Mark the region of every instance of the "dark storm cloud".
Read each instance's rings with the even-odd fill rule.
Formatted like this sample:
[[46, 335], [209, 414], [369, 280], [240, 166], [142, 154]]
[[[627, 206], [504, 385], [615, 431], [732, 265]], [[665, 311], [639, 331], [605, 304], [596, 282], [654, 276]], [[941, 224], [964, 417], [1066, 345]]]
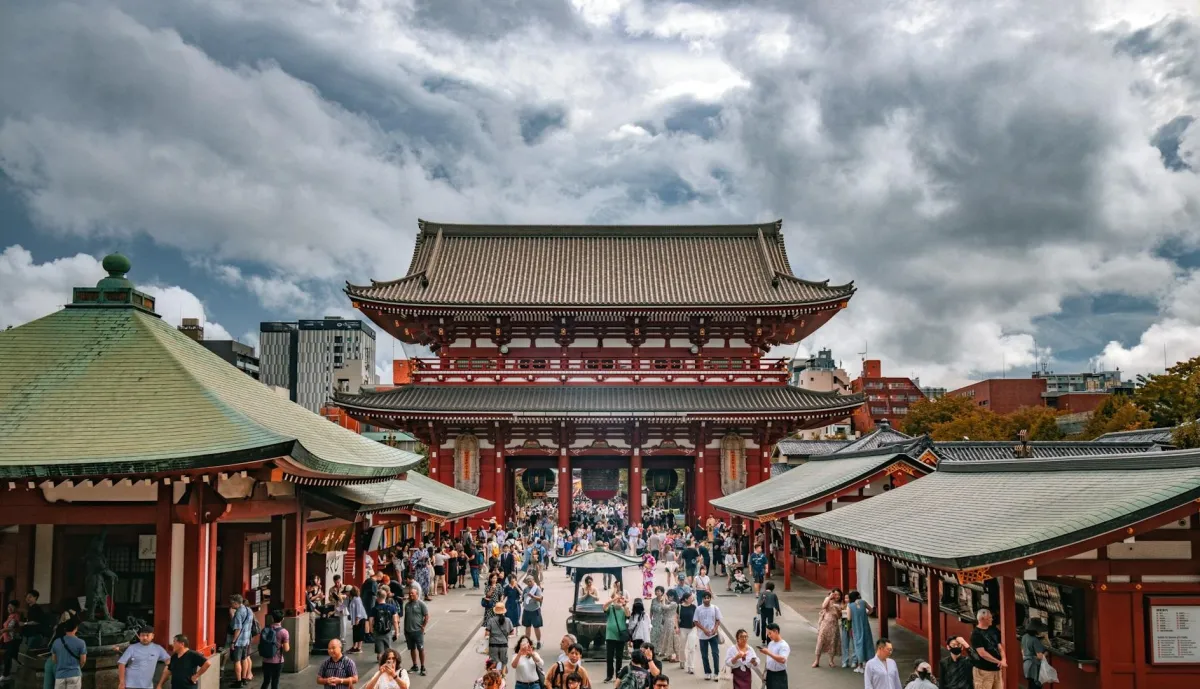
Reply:
[[567, 113], [564, 107], [555, 105], [541, 108], [524, 108], [520, 113], [520, 130], [523, 141], [528, 145], [533, 145], [537, 143], [545, 136], [554, 130], [563, 128], [566, 124]]
[[467, 39], [498, 40], [510, 34], [536, 26], [555, 32], [576, 33], [581, 27], [576, 15], [566, 0], [416, 0], [416, 21], [422, 25], [447, 31]]
[[723, 106], [713, 103], [702, 103], [691, 100], [670, 105], [663, 123], [665, 129], [670, 132], [679, 132], [691, 134], [704, 139], [712, 139], [722, 130], [722, 124], [720, 118]]
[[1169, 169], [1177, 171], [1191, 170], [1190, 166], [1179, 157], [1181, 138], [1195, 119], [1192, 115], [1181, 115], [1159, 128], [1150, 141], [1159, 151], [1164, 165]]

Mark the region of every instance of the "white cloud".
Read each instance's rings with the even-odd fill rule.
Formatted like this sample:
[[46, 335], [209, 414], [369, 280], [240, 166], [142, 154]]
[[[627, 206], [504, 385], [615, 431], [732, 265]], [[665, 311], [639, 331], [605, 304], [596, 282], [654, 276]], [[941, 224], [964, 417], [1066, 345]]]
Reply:
[[31, 253], [18, 244], [6, 248], [0, 255], [0, 328], [19, 325], [54, 312], [71, 301], [72, 288], [93, 285], [106, 274], [97, 259], [86, 254], [65, 257], [39, 264], [34, 262]]
[[233, 339], [229, 332], [221, 325], [207, 319], [206, 310], [201, 300], [191, 292], [179, 286], [165, 286], [149, 284], [138, 286], [144, 291], [156, 297], [155, 310], [165, 322], [178, 327], [184, 318], [194, 318], [199, 320], [203, 327], [205, 339]]

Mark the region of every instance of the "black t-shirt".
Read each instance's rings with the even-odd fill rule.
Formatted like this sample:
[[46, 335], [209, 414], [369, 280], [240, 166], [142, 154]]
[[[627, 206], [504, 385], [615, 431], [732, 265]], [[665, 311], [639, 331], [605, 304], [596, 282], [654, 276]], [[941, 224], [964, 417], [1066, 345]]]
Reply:
[[[973, 650], [982, 648], [994, 658], [1000, 658], [1000, 634], [998, 628], [993, 626], [984, 631], [977, 627], [973, 629], [970, 639], [970, 645]], [[978, 669], [988, 671], [996, 671], [1000, 669], [997, 664], [989, 661], [973, 652], [972, 657], [972, 665]]]
[[683, 550], [682, 557], [686, 565], [689, 569], [694, 568], [699, 555], [697, 549], [689, 546]]
[[696, 607], [693, 603], [693, 605], [679, 606], [679, 627], [682, 629], [691, 629], [694, 625], [694, 618]]
[[953, 656], [942, 657], [941, 661], [939, 689], [973, 689], [974, 685], [971, 662], [968, 654], [964, 653], [958, 656], [956, 661]]
[[207, 662], [207, 658], [198, 652], [190, 649], [180, 656], [172, 654], [168, 663], [168, 667], [171, 677], [171, 689], [196, 689], [197, 683], [192, 683], [192, 675]]

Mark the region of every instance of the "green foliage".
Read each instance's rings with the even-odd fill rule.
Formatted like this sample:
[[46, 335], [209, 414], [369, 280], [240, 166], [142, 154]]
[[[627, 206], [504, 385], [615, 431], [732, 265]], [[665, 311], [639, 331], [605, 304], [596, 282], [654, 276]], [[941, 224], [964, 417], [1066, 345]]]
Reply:
[[1093, 413], [1081, 433], [1071, 439], [1076, 440], [1091, 440], [1107, 433], [1134, 430], [1153, 427], [1150, 416], [1146, 411], [1138, 407], [1130, 397], [1122, 395], [1113, 395], [1104, 401]]
[[1189, 449], [1200, 448], [1200, 424], [1194, 423], [1187, 423], [1176, 427], [1172, 433], [1172, 440], [1174, 445], [1181, 449]]
[[929, 434], [933, 440], [941, 441], [972, 440], [1016, 440], [1021, 430], [1028, 430], [1030, 440], [1056, 440], [1064, 437], [1056, 424], [1056, 411], [1045, 407], [1024, 407], [1006, 415], [999, 415], [984, 407], [980, 407], [971, 398], [944, 396], [935, 400], [923, 400], [911, 406], [902, 430], [911, 435]]
[[1175, 426], [1187, 422], [1194, 421], [1200, 413], [1200, 356], [1184, 361], [1179, 362], [1172, 366], [1162, 375], [1138, 376], [1139, 386], [1134, 395], [1134, 403], [1149, 414], [1151, 420], [1155, 427]]
[[964, 397], [943, 396], [934, 400], [927, 399], [921, 400], [911, 405], [901, 430], [907, 434], [917, 436], [928, 433], [932, 434], [935, 425], [947, 423], [972, 414], [977, 411], [986, 411], [976, 405], [972, 399]]

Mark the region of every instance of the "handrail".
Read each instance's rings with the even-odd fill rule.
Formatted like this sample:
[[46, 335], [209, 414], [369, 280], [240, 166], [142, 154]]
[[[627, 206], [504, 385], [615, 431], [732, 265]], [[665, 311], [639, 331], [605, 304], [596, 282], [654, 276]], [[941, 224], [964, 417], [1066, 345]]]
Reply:
[[562, 371], [607, 372], [740, 371], [766, 373], [787, 373], [785, 359], [757, 359], [750, 357], [574, 357], [448, 357], [416, 359], [415, 371], [422, 372]]

